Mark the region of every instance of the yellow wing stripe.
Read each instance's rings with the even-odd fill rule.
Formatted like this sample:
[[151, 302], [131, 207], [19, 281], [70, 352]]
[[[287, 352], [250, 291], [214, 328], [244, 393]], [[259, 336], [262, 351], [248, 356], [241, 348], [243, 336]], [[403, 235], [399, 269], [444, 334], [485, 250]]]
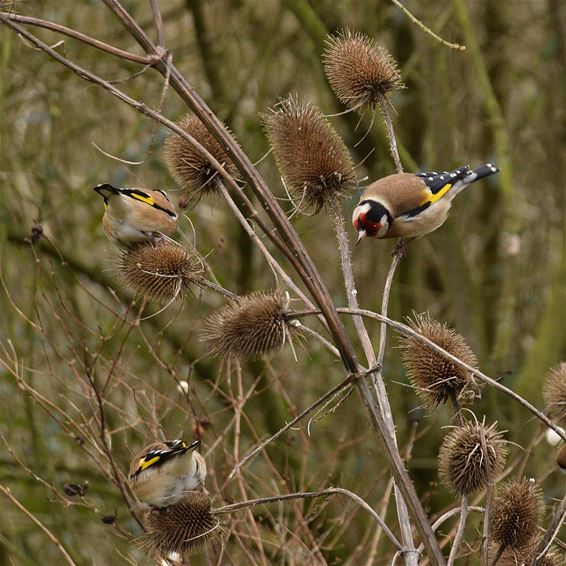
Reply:
[[146, 461], [145, 458], [140, 459], [139, 463], [140, 471], [142, 471], [158, 461], [160, 458], [160, 456], [154, 456], [156, 457], [150, 459]]
[[433, 204], [444, 196], [452, 186], [452, 184], [448, 183], [442, 187], [437, 193], [433, 194], [429, 200], [431, 204]]
[[156, 203], [155, 202], [153, 198], [149, 196], [147, 197], [143, 196], [139, 194], [131, 192], [130, 195], [131, 197], [140, 201], [148, 204], [152, 206]]

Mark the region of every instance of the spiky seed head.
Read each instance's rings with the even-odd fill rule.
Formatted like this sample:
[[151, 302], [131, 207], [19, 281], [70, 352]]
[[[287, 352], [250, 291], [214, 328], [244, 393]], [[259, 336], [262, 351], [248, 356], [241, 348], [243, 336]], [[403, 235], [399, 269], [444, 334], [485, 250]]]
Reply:
[[228, 357], [234, 357], [242, 359], [256, 359], [270, 351], [282, 348], [288, 337], [290, 329], [286, 316], [289, 302], [276, 292], [254, 292], [217, 310], [205, 320], [202, 337], [210, 345], [212, 353]]
[[327, 46], [322, 57], [325, 72], [332, 88], [339, 99], [352, 110], [365, 106], [374, 107], [381, 102], [385, 102], [393, 94], [404, 87], [397, 63], [393, 56], [385, 49], [365, 34], [358, 31], [353, 33], [349, 30], [345, 30], [327, 39]]
[[[217, 186], [213, 179], [218, 175], [215, 168], [186, 140], [175, 133], [171, 133], [165, 142], [164, 157], [171, 174], [179, 185], [186, 193], [180, 200], [180, 206], [186, 207], [192, 198], [198, 198], [203, 195], [207, 195], [216, 191]], [[238, 177], [238, 171], [235, 165], [221, 145], [210, 133], [198, 117], [191, 115], [186, 115], [178, 122], [178, 126], [189, 134], [214, 156], [217, 160], [232, 177]]]
[[175, 552], [181, 555], [190, 555], [202, 551], [203, 547], [222, 534], [222, 530], [216, 517], [212, 515], [210, 509], [211, 503], [209, 494], [203, 492], [191, 491], [185, 497], [175, 504], [165, 508], [151, 508], [146, 517], [147, 533], [141, 538], [141, 545], [148, 553], [165, 556], [170, 553]]
[[156, 242], [145, 242], [124, 250], [118, 258], [118, 268], [122, 281], [137, 292], [142, 294], [151, 299], [159, 301], [167, 301], [177, 298], [184, 298], [191, 283], [198, 283], [202, 270], [202, 262], [196, 251], [190, 251], [175, 243], [163, 239]]
[[[497, 566], [529, 566], [532, 562], [538, 541], [538, 539], [529, 544], [528, 548], [522, 548], [518, 549], [512, 548], [507, 548], [502, 554], [500, 559], [497, 563]], [[540, 566], [557, 566], [564, 565], [564, 558], [553, 552], [549, 552], [541, 559], [536, 563]], [[490, 541], [490, 560], [493, 560], [500, 546]]]
[[533, 480], [525, 478], [519, 478], [506, 483], [502, 488], [500, 494], [494, 499], [490, 521], [490, 535], [493, 541], [501, 546], [518, 549], [526, 547], [537, 534], [539, 525], [542, 515], [543, 508], [541, 492]]
[[559, 423], [566, 424], [566, 362], [562, 362], [548, 371], [544, 379], [543, 392], [543, 396], [545, 403], [547, 412], [550, 417]]
[[[503, 469], [507, 453], [504, 439], [501, 433], [497, 431], [494, 424], [488, 427], [484, 423], [476, 422], [468, 422], [463, 425], [455, 428], [444, 438], [439, 454], [439, 473], [441, 480], [446, 487], [456, 495], [468, 495], [485, 486], [499, 474]], [[481, 446], [485, 446], [487, 458]]]
[[[433, 408], [448, 401], [454, 396], [462, 404], [466, 404], [480, 396], [480, 386], [475, 380], [471, 372], [456, 365], [415, 338], [410, 336], [401, 338], [400, 346], [404, 366], [408, 376], [417, 394], [428, 407]], [[413, 319], [409, 319], [409, 326], [423, 336], [472, 367], [477, 368], [477, 360], [474, 353], [463, 337], [454, 330], [426, 315], [416, 315]]]
[[325, 205], [338, 202], [355, 186], [356, 177], [352, 160], [344, 143], [336, 131], [318, 108], [310, 103], [301, 104], [292, 96], [280, 102], [270, 113], [262, 115], [263, 123], [273, 151], [278, 168], [289, 190], [297, 202], [298, 206], [317, 212]]

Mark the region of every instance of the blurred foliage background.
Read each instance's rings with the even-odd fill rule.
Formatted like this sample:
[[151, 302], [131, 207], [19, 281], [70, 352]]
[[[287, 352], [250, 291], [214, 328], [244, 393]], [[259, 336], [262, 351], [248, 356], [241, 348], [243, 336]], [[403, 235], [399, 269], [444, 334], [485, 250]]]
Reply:
[[[101, 182], [177, 191], [161, 157], [166, 131], [96, 86], [88, 84], [2, 26], [0, 30], [0, 236], [2, 291], [0, 295], [0, 427], [0, 481], [60, 539], [78, 564], [144, 563], [145, 559], [124, 533], [141, 534], [114, 484], [108, 481], [109, 465], [92, 435], [97, 409], [84, 375], [102, 384], [113, 375], [105, 409], [114, 459], [124, 472], [133, 453], [155, 437], [202, 436], [211, 472], [207, 486], [217, 502], [339, 485], [357, 492], [376, 508], [383, 504], [389, 478], [356, 393], [310, 427], [290, 432], [244, 469], [242, 480], [226, 480], [233, 465], [259, 438], [273, 432], [344, 377], [343, 369], [322, 347], [305, 340], [295, 343], [296, 361], [289, 349], [265, 361], [244, 365], [241, 378], [208, 356], [197, 335], [203, 318], [222, 303], [218, 297], [199, 294], [135, 326], [124, 320], [128, 308], [135, 314], [141, 306], [115, 278], [114, 254], [101, 229], [102, 203], [90, 188]], [[167, 45], [182, 73], [232, 131], [254, 162], [269, 150], [258, 116], [290, 93], [318, 104], [327, 115], [343, 111], [327, 84], [320, 61], [326, 35], [341, 28], [361, 29], [387, 47], [399, 61], [406, 87], [395, 99], [395, 125], [406, 170], [437, 170], [494, 160], [503, 171], [460, 195], [444, 228], [410, 246], [395, 278], [390, 313], [395, 320], [424, 311], [456, 328], [472, 345], [484, 370], [541, 407], [541, 380], [548, 367], [566, 358], [566, 201], [564, 185], [566, 154], [566, 3], [560, 0], [410, 0], [404, 5], [443, 38], [466, 45], [467, 51], [452, 50], [430, 38], [388, 0], [161, 0]], [[232, 516], [233, 535], [224, 555], [217, 549], [194, 560], [194, 564], [309, 563], [384, 563], [391, 554], [387, 540], [377, 541], [374, 524], [352, 504], [336, 499], [329, 504], [297, 503], [269, 507]], [[238, 293], [274, 287], [273, 274], [218, 196], [188, 209], [180, 225], [179, 241], [194, 241], [224, 286]], [[384, 368], [401, 446], [417, 433], [409, 469], [430, 515], [436, 516], [451, 500], [437, 482], [436, 457], [450, 411], [423, 412], [408, 384], [391, 334]], [[11, 7], [20, 13], [57, 22], [134, 52], [139, 51], [116, 19], [97, 0], [17, 1]], [[131, 64], [66, 38], [56, 49], [151, 106], [158, 107], [164, 82], [155, 71]], [[49, 564], [61, 559], [57, 548], [5, 498], [0, 521], [0, 564]], [[360, 187], [394, 171], [380, 119], [359, 145], [371, 119], [350, 114], [331, 118], [359, 164]], [[295, 216], [294, 223], [339, 305], [345, 304], [336, 243], [328, 217]], [[378, 311], [392, 244], [372, 241], [354, 248], [353, 259], [361, 306]], [[527, 446], [539, 429], [529, 413], [495, 392], [487, 391], [474, 413], [500, 425], [509, 440]], [[535, 442], [524, 472], [543, 479], [546, 498], [562, 496], [564, 484], [552, 467], [553, 451]], [[276, 196], [286, 196], [270, 155], [257, 166]], [[123, 3], [147, 31], [153, 32], [149, 2], [134, 0]], [[168, 92], [161, 110], [175, 120], [187, 111], [173, 92]], [[90, 482], [84, 501], [62, 495], [65, 482]], [[30, 396], [7, 368], [17, 359], [19, 377], [42, 397]], [[23, 241], [37, 223], [46, 235], [34, 247]], [[42, 29], [32, 31], [51, 45], [62, 38]], [[347, 218], [358, 199], [358, 192], [343, 207]], [[386, 515], [395, 526], [395, 507], [389, 504]], [[189, 396], [178, 387], [179, 380], [190, 382]], [[129, 165], [106, 156], [99, 149], [135, 164]], [[108, 515], [116, 516], [114, 527], [100, 521]], [[159, 305], [149, 305], [143, 314], [156, 313]], [[512, 446], [510, 462], [522, 453]], [[377, 344], [378, 325], [370, 331]]]

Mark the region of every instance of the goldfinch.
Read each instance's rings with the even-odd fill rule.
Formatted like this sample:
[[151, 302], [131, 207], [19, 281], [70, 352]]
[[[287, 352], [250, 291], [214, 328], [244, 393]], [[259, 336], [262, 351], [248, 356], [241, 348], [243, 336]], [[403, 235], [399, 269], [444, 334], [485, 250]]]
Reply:
[[103, 227], [106, 235], [118, 245], [126, 247], [139, 242], [155, 240], [163, 236], [170, 236], [175, 229], [178, 216], [173, 205], [164, 190], [155, 191], [135, 188], [118, 188], [106, 183], [95, 186], [93, 189], [103, 197], [105, 205], [105, 213], [103, 219]]
[[374, 182], [366, 189], [353, 213], [352, 222], [358, 233], [358, 243], [364, 238], [376, 238], [380, 239], [406, 237], [416, 238], [434, 231], [446, 221], [452, 201], [463, 189], [478, 180], [498, 172], [498, 168], [493, 163], [487, 163], [475, 169], [465, 166], [450, 172], [436, 172], [412, 174], [404, 173], [391, 175]]
[[177, 439], [172, 441], [160, 442], [154, 442], [139, 452], [130, 463], [129, 480], [132, 490], [140, 500], [153, 507], [160, 508], [167, 507], [176, 503], [189, 491], [198, 490], [204, 483], [207, 473], [206, 464], [203, 457], [195, 451], [200, 445], [200, 439], [188, 444], [181, 440]]

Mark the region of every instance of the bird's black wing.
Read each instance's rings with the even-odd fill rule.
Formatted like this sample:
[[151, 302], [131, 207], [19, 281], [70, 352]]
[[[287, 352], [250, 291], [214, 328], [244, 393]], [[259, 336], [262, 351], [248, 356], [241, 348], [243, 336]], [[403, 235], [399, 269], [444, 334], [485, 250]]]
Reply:
[[425, 184], [432, 194], [432, 197], [428, 199], [422, 204], [415, 208], [405, 212], [399, 216], [407, 220], [414, 218], [444, 196], [456, 182], [467, 176], [471, 168], [467, 165], [452, 171], [430, 172], [424, 172], [416, 174]]
[[150, 449], [140, 458], [138, 467], [135, 472], [131, 474], [132, 478], [151, 466], [157, 467], [164, 464], [165, 462], [178, 455], [185, 453], [190, 447], [183, 441], [178, 439], [176, 440], [164, 442], [167, 448], [159, 449]]

